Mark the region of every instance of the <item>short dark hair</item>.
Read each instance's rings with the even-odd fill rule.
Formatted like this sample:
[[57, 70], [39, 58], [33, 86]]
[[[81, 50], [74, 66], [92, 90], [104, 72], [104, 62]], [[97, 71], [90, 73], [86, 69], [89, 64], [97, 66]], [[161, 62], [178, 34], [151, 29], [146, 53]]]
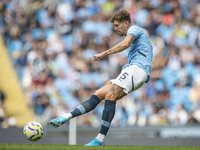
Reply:
[[123, 9], [121, 10], [117, 11], [119, 12], [114, 13], [111, 19], [111, 23], [113, 23], [115, 20], [121, 23], [121, 22], [128, 21], [130, 24], [131, 22], [131, 20], [130, 15], [127, 10]]

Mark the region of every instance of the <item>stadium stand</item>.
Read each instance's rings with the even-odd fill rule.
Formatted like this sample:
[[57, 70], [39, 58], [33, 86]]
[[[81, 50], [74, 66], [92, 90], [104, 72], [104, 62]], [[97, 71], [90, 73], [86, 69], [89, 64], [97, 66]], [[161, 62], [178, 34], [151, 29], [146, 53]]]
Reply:
[[[21, 85], [26, 96], [26, 102], [34, 113], [35, 119], [44, 124], [51, 118], [58, 116], [65, 111], [69, 111], [83, 101], [96, 89], [100, 87], [111, 78], [115, 78], [120, 71], [121, 66], [126, 63], [125, 53], [116, 54], [108, 57], [99, 62], [93, 62], [92, 58], [95, 53], [106, 50], [121, 40], [112, 30], [112, 26], [109, 22], [110, 17], [114, 11], [124, 8], [129, 11], [134, 24], [144, 27], [149, 34], [153, 47], [154, 56], [150, 82], [142, 88], [126, 97], [118, 103], [115, 117], [113, 121], [113, 126], [133, 126], [182, 125], [195, 124], [200, 122], [200, 66], [200, 34], [199, 30], [200, 20], [200, 2], [197, 0], [186, 1], [176, 0], [118, 0], [114, 1], [106, 0], [85, 1], [79, 0], [60, 0], [56, 1], [46, 0], [9, 0], [11, 1], [3, 0], [0, 3], [0, 30], [4, 38], [4, 42], [17, 73]], [[79, 126], [89, 126], [98, 127], [103, 105], [102, 103], [92, 112], [88, 114], [88, 117], [79, 117], [77, 121]]]

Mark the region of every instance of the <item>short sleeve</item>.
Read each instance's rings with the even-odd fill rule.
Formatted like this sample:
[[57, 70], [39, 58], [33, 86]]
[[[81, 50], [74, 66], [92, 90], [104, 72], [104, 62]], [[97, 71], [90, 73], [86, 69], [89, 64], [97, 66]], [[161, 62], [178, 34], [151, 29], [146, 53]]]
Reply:
[[128, 30], [127, 35], [132, 35], [135, 39], [141, 35], [142, 34], [142, 30], [136, 26], [131, 26]]

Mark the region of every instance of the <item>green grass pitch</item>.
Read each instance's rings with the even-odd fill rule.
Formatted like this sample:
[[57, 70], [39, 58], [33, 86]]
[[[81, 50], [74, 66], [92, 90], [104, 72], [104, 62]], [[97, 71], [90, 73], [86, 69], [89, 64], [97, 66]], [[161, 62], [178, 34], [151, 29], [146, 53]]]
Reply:
[[200, 147], [175, 146], [119, 146], [121, 145], [109, 146], [111, 145], [100, 147], [86, 147], [82, 145], [57, 145], [39, 144], [2, 144], [1, 142], [0, 146], [0, 150], [200, 150]]

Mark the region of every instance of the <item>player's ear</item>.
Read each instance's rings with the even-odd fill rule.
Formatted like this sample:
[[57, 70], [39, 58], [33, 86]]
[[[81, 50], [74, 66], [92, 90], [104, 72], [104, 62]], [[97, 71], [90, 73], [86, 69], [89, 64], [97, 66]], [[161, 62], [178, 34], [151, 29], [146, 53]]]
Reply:
[[129, 23], [128, 21], [125, 21], [125, 27], [128, 27]]

